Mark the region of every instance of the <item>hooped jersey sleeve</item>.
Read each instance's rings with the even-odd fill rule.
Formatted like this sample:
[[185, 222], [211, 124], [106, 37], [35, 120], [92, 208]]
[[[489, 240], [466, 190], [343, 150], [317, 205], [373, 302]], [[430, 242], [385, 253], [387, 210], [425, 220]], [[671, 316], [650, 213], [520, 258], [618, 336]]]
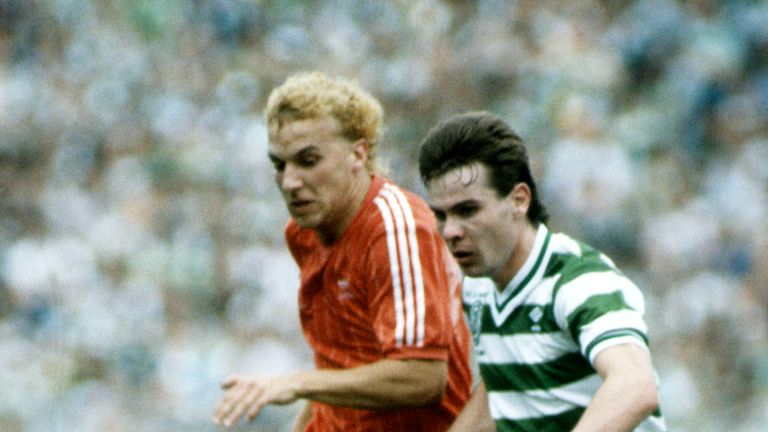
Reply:
[[376, 232], [365, 251], [364, 268], [368, 269], [366, 284], [368, 288], [369, 312], [377, 338], [386, 357], [399, 359], [408, 358], [447, 360], [449, 344], [452, 336], [451, 307], [461, 308], [451, 301], [451, 274], [443, 252], [444, 246], [437, 232], [430, 210], [423, 203], [410, 201], [405, 193], [395, 186], [387, 183], [374, 200], [380, 219]]
[[592, 363], [599, 352], [611, 346], [626, 343], [637, 344], [647, 349], [647, 326], [644, 320], [644, 300], [642, 294], [635, 284], [617, 270], [609, 259], [602, 254], [596, 253], [594, 259], [572, 269], [563, 275], [555, 303], [555, 315], [561, 328], [567, 331], [578, 344], [583, 355]]

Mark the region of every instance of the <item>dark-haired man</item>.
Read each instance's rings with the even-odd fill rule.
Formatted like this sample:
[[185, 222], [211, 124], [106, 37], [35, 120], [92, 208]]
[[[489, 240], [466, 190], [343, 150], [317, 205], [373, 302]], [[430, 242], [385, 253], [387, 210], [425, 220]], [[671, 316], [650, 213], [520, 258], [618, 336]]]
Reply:
[[656, 377], [648, 351], [643, 294], [604, 254], [561, 233], [551, 232], [546, 225], [548, 216], [531, 173], [526, 149], [520, 138], [504, 121], [487, 112], [459, 114], [434, 127], [420, 145], [419, 167], [441, 234], [465, 274], [463, 295], [483, 381], [453, 426], [452, 431], [496, 430], [501, 431], [666, 431], [660, 411]]

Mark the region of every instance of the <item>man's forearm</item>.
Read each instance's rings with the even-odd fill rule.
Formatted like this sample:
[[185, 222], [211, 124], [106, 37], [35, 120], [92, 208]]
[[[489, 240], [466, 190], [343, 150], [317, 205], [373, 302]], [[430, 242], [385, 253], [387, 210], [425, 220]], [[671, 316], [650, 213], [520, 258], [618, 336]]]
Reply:
[[303, 406], [299, 413], [298, 413], [291, 429], [291, 432], [304, 432], [311, 418], [311, 403], [307, 401]]
[[322, 369], [299, 373], [295, 376], [297, 389], [296, 393], [298, 397], [325, 403], [356, 408], [374, 409], [411, 406], [421, 406], [439, 402], [443, 397], [447, 382], [447, 364], [441, 361], [413, 360], [391, 360], [385, 359], [371, 364], [355, 368], [334, 370]]
[[[440, 401], [445, 391], [447, 382], [447, 364], [442, 361], [412, 360], [381, 360], [374, 363], [356, 368], [331, 370], [323, 369], [276, 376], [233, 375], [222, 381], [222, 387], [226, 392], [214, 413], [213, 422], [229, 427], [245, 416], [250, 419], [255, 418], [266, 404], [290, 404], [300, 398], [341, 406], [372, 409], [430, 405]], [[298, 417], [296, 427], [300, 427], [300, 420], [308, 421], [308, 417]], [[304, 410], [303, 415], [309, 414]]]
[[604, 380], [573, 432], [590, 431], [632, 431], [657, 408], [659, 403], [654, 374], [648, 354], [636, 345], [628, 344], [610, 348], [598, 355], [595, 365]]
[[643, 391], [642, 386], [634, 387], [606, 381], [596, 394], [587, 410], [582, 417], [573, 432], [586, 431], [631, 431], [653, 412], [657, 405], [647, 401], [652, 397], [641, 394]]
[[495, 425], [488, 408], [487, 392], [483, 383], [480, 383], [463, 409], [452, 425], [448, 432], [493, 432], [495, 429]]

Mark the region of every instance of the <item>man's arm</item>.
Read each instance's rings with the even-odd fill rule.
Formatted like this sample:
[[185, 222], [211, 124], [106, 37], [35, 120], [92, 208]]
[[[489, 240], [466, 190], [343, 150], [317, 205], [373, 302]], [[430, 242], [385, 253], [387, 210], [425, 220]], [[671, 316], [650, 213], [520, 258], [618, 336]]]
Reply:
[[490, 415], [485, 385], [481, 382], [473, 393], [471, 397], [454, 422], [448, 432], [491, 432], [495, 431], [495, 424]]
[[302, 398], [339, 406], [368, 409], [423, 406], [441, 401], [447, 385], [447, 364], [443, 361], [421, 360], [395, 360], [385, 359], [366, 365], [349, 369], [319, 369], [274, 377], [234, 376], [227, 378], [221, 385], [227, 391], [214, 414], [214, 423], [231, 426], [241, 417], [245, 415], [252, 421], [266, 404], [286, 404]]
[[631, 431], [658, 407], [659, 399], [654, 372], [648, 352], [636, 344], [628, 343], [607, 348], [596, 356], [594, 365], [604, 382], [598, 389], [587, 409], [572, 432], [587, 431], [593, 432], [602, 431]]
[[311, 418], [311, 402], [305, 402], [301, 410], [294, 421], [291, 432], [304, 432]]

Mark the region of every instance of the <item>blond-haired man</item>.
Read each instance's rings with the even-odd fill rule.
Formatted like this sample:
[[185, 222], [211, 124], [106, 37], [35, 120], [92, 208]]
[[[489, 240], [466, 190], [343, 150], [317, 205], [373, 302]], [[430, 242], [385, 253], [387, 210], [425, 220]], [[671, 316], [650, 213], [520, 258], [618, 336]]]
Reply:
[[291, 215], [285, 230], [287, 244], [300, 269], [299, 316], [305, 336], [314, 353], [316, 369], [280, 376], [265, 377], [234, 375], [223, 382], [225, 394], [214, 415], [215, 422], [230, 426], [243, 416], [254, 418], [265, 404], [287, 404], [301, 398], [309, 400], [295, 424], [293, 431], [445, 431], [468, 399], [471, 379], [469, 364], [469, 332], [460, 312], [459, 273], [438, 233], [431, 210], [419, 197], [378, 175], [374, 158], [383, 114], [379, 102], [353, 82], [331, 78], [319, 73], [304, 73], [292, 77], [271, 93], [266, 109], [269, 137], [269, 156], [275, 168], [275, 179]]

